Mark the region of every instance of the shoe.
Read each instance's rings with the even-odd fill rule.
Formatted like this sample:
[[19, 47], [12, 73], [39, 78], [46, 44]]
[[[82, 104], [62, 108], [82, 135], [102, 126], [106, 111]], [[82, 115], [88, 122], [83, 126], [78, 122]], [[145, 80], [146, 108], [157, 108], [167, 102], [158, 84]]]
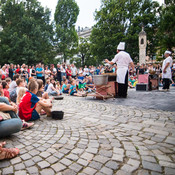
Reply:
[[167, 92], [167, 89], [162, 89], [158, 91], [164, 92]]
[[23, 120], [23, 125], [21, 129], [22, 130], [28, 129], [29, 128], [33, 126], [35, 124], [33, 123], [28, 123], [24, 121]]
[[0, 147], [0, 160], [6, 159], [10, 159], [16, 157], [19, 153], [19, 149], [17, 148], [4, 148]]

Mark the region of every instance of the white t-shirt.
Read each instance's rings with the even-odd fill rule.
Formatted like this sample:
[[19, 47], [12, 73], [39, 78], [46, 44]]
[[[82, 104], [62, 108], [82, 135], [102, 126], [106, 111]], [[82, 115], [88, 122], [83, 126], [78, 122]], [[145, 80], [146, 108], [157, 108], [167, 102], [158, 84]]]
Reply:
[[12, 81], [9, 86], [9, 90], [8, 88], [10, 94], [17, 86], [16, 81]]
[[45, 91], [49, 93], [53, 92], [53, 88], [52, 90], [53, 86], [53, 84], [51, 82], [48, 86], [47, 91]]
[[115, 55], [114, 59], [112, 61], [113, 63], [117, 63], [117, 66], [118, 68], [123, 67], [128, 67], [131, 62], [133, 62], [130, 56], [127, 52], [123, 51], [120, 51], [119, 53]]
[[162, 71], [162, 78], [167, 78], [171, 79], [172, 78], [171, 71], [171, 67], [173, 62], [171, 57], [170, 56], [168, 57], [163, 61], [162, 70], [163, 72], [164, 70], [164, 69], [167, 63], [170, 63], [166, 70], [166, 73], [163, 73]]
[[71, 69], [72, 71], [72, 75], [75, 76], [76, 76], [77, 67], [76, 69], [76, 67], [72, 67]]

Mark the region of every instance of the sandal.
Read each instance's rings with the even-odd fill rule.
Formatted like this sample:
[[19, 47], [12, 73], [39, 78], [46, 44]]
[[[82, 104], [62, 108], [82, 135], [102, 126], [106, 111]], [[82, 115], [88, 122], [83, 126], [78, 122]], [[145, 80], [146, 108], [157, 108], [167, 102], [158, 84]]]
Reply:
[[23, 120], [22, 123], [23, 121], [23, 125], [21, 129], [22, 130], [24, 130], [29, 128], [33, 126], [35, 124], [33, 123], [28, 123]]
[[0, 160], [6, 159], [10, 159], [17, 156], [19, 153], [19, 149], [17, 148], [1, 148], [0, 146]]

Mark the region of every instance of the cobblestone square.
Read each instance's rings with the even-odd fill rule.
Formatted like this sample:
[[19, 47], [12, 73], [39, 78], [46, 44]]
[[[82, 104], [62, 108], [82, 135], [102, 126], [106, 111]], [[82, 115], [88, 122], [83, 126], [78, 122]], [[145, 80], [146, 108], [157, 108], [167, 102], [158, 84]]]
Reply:
[[33, 128], [22, 131], [4, 139], [7, 143], [6, 147], [16, 147], [20, 149], [20, 155], [10, 160], [0, 161], [0, 174], [4, 175], [7, 174], [23, 175], [28, 174], [52, 175], [57, 174], [62, 175], [87, 174], [91, 175], [96, 174], [106, 175], [111, 174], [121, 175], [126, 174], [142, 175], [151, 174], [157, 174], [175, 175], [175, 111], [165, 111], [158, 109], [153, 109], [141, 108], [137, 106], [132, 106], [120, 105], [119, 101], [110, 99], [105, 102], [92, 99], [87, 99], [80, 97], [74, 97], [64, 96], [64, 100], [57, 101], [53, 101], [53, 108], [59, 110], [64, 110], [64, 120], [56, 120], [42, 115], [40, 120], [36, 122]]

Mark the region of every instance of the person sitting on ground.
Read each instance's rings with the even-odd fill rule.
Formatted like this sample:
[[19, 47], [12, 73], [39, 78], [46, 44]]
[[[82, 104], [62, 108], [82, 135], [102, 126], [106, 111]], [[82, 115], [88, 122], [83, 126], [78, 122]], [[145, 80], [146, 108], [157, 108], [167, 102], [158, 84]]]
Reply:
[[9, 159], [16, 157], [19, 153], [20, 152], [18, 148], [4, 148], [4, 144], [5, 146], [6, 142], [1, 142], [0, 145], [0, 160]]
[[8, 85], [9, 87], [11, 83], [11, 78], [7, 77], [5, 80]]
[[10, 83], [9, 88], [9, 93], [11, 94], [12, 91], [16, 89], [17, 85], [16, 82], [18, 78], [19, 80], [19, 75], [17, 74], [16, 73], [13, 77], [13, 81]]
[[93, 82], [92, 76], [88, 76], [88, 81], [86, 85], [88, 92], [96, 91], [95, 90], [95, 84]]
[[0, 97], [0, 109], [1, 113], [0, 118], [0, 138], [8, 136], [14, 133], [21, 131], [22, 127], [22, 123], [21, 119], [17, 116], [17, 105], [16, 105], [13, 103], [10, 104], [7, 98], [3, 97]]
[[20, 104], [22, 98], [26, 92], [28, 90], [24, 87], [20, 87], [18, 93], [16, 103], [19, 107], [19, 103]]
[[62, 95], [62, 91], [61, 86], [59, 81], [57, 81], [56, 84], [56, 88], [60, 93], [60, 95]]
[[20, 87], [25, 87], [25, 84], [23, 79], [20, 78], [16, 80], [17, 87], [10, 93], [10, 100], [15, 103], [16, 103], [16, 100], [18, 92]]
[[84, 87], [84, 78], [83, 73], [80, 73], [78, 77], [79, 85], [78, 84], [78, 89], [81, 91], [83, 91]]
[[8, 89], [9, 89], [9, 87], [6, 81], [4, 81], [6, 80], [2, 81], [2, 85], [4, 94], [4, 97], [7, 97], [10, 102], [10, 97]]
[[[19, 105], [21, 101], [22, 97], [23, 97], [27, 90], [25, 87], [20, 87], [19, 90], [17, 97], [17, 101], [16, 99], [17, 103], [16, 101], [18, 108], [19, 110]], [[23, 125], [21, 130], [27, 129], [32, 127], [34, 124], [35, 123], [30, 123], [26, 122], [23, 120], [22, 119]]]
[[134, 85], [136, 81], [132, 75], [131, 75], [129, 79], [128, 85], [130, 88], [134, 88]]
[[76, 90], [76, 81], [74, 78], [71, 82], [71, 85], [69, 91], [69, 95], [74, 96], [81, 96], [79, 97], [85, 96], [85, 95], [84, 91], [83, 93]]
[[50, 83], [48, 87], [46, 93], [47, 91], [48, 95], [55, 96], [60, 95], [60, 93], [55, 87], [55, 80], [56, 79], [52, 78], [50, 79]]
[[25, 83], [24, 79], [20, 79], [20, 77], [16, 82], [17, 84], [16, 93], [17, 95], [20, 87], [25, 87], [26, 84]]
[[44, 88], [44, 91], [47, 91], [48, 87], [50, 83], [50, 77], [49, 77], [47, 78], [46, 79], [46, 84]]
[[24, 120], [27, 121], [31, 121], [36, 120], [40, 118], [40, 115], [39, 115], [42, 109], [46, 112], [47, 116], [51, 116], [51, 109], [52, 105], [49, 101], [45, 102], [37, 97], [36, 94], [38, 91], [38, 84], [36, 80], [33, 80], [29, 82], [28, 86], [28, 90], [25, 94], [21, 100], [20, 104], [19, 105], [19, 117]]
[[68, 84], [68, 80], [66, 79], [63, 81], [62, 92], [68, 94], [69, 92], [70, 84]]
[[44, 88], [43, 81], [41, 79], [37, 79], [38, 87], [38, 91], [36, 95], [38, 96], [36, 97], [40, 97], [44, 99], [49, 99], [49, 96], [47, 92], [44, 92]]

